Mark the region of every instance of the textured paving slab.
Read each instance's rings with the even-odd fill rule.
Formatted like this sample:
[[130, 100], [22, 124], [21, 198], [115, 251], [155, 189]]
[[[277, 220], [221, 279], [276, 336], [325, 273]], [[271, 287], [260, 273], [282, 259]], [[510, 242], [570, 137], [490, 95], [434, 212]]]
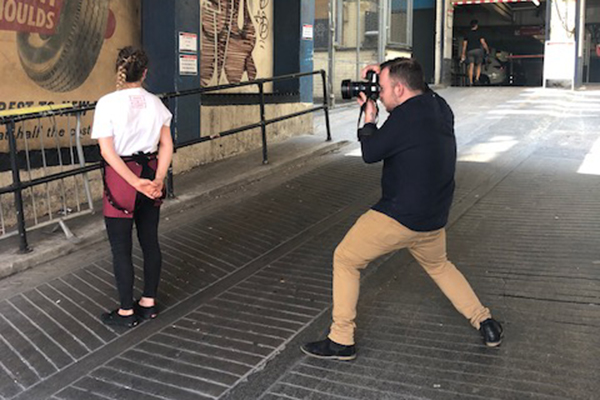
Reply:
[[[366, 166], [356, 157], [332, 156], [332, 161], [273, 188], [221, 207], [207, 205], [208, 210], [170, 216], [162, 225], [161, 240], [165, 262], [160, 297], [163, 308], [160, 318], [128, 331], [107, 328], [98, 322], [98, 314], [117, 305], [108, 248], [91, 251], [81, 266], [65, 265], [65, 271], [32, 287], [20, 287], [19, 277], [9, 278], [17, 287], [0, 293], [0, 399], [376, 399], [594, 399], [600, 387], [595, 376], [600, 360], [596, 332], [600, 299], [597, 245], [599, 177], [578, 172], [597, 139], [596, 99], [571, 93], [567, 103], [535, 91], [522, 91], [513, 100], [471, 116], [457, 126], [460, 154], [458, 185], [449, 234], [449, 253], [507, 329], [507, 339], [500, 349], [486, 349], [477, 333], [460, 317], [415, 263], [404, 252], [379, 260], [365, 273], [358, 324], [359, 359], [351, 363], [326, 363], [305, 358], [298, 350], [298, 344], [325, 333], [331, 306], [331, 258], [333, 250], [353, 222], [379, 195], [379, 166]], [[137, 272], [141, 274], [141, 252], [134, 249]]]
[[[415, 263], [398, 270], [390, 282], [382, 286], [377, 297], [359, 308], [359, 358], [353, 363], [333, 363], [305, 358], [273, 385], [263, 399], [372, 398], [468, 399], [594, 399], [600, 389], [596, 374], [600, 366], [597, 335], [600, 294], [596, 228], [600, 222], [598, 206], [591, 202], [600, 190], [600, 180], [572, 173], [574, 163], [553, 158], [531, 157], [454, 224], [450, 230], [449, 253], [477, 290], [483, 300], [505, 325], [507, 338], [499, 349], [488, 349], [480, 343], [475, 332], [463, 321]], [[572, 208], [565, 219], [555, 217]]]
[[[162, 398], [216, 398], [277, 352], [277, 348], [328, 306], [327, 279], [320, 281], [307, 272], [298, 272], [297, 265], [310, 263], [326, 272], [333, 247], [346, 227], [328, 239], [328, 246], [313, 244], [310, 251], [296, 249], [334, 223], [348, 223], [346, 214], [358, 215], [376, 196], [378, 167], [365, 168], [359, 159], [351, 157], [308, 173], [277, 188], [214, 214], [199, 219], [184, 215], [176, 217], [160, 235], [165, 260], [160, 295], [163, 312], [160, 318], [129, 332], [102, 326], [97, 317], [102, 311], [116, 307], [110, 258], [107, 253], [81, 268], [0, 302], [0, 314], [3, 321], [0, 331], [3, 350], [0, 394], [5, 398], [43, 398], [70, 381], [86, 375], [73, 386], [57, 394], [56, 398], [77, 398], [83, 390], [110, 398], [123, 398], [123, 391]], [[271, 281], [277, 286], [285, 282], [302, 285], [302, 289], [293, 286], [293, 298], [281, 287], [282, 295], [267, 296], [263, 293], [266, 283]], [[136, 247], [134, 254], [137, 275], [142, 276], [141, 251]], [[141, 281], [136, 277], [136, 295], [140, 294]], [[286, 271], [296, 273], [284, 279], [280, 275]], [[299, 298], [300, 291], [306, 290], [305, 298]], [[359, 185], [365, 192], [352, 191]], [[251, 325], [257, 332], [246, 332]]]
[[600, 189], [600, 177], [580, 172], [583, 160], [592, 157], [600, 118], [589, 110], [600, 107], [598, 97], [570, 94], [566, 101], [530, 92], [512, 102], [480, 115], [480, 119], [492, 118], [485, 126], [487, 137], [463, 142], [458, 177], [459, 186], [449, 233], [449, 255], [468, 278], [484, 302], [505, 326], [507, 336], [501, 348], [488, 349], [481, 342], [477, 334], [458, 314], [416, 263], [408, 262], [405, 254], [398, 254], [380, 267], [378, 281], [367, 288], [359, 306], [357, 341], [360, 355], [354, 362], [328, 362], [298, 356], [293, 368], [283, 368], [271, 377], [272, 385], [259, 393], [240, 386], [229, 398], [295, 399], [595, 399], [600, 389], [596, 374], [600, 367], [597, 333], [600, 308], [600, 272], [597, 249], [600, 212], [597, 200]]

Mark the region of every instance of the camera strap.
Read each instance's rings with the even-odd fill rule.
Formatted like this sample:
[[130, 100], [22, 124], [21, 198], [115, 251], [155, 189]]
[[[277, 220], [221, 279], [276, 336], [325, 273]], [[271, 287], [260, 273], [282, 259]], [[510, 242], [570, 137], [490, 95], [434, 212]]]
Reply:
[[[365, 112], [366, 108], [366, 106], [369, 100], [368, 100], [361, 106], [357, 124], [357, 130], [360, 129], [360, 125], [362, 117]], [[374, 101], [375, 106], [377, 111], [377, 118], [379, 114], [379, 108], [377, 102], [378, 101]], [[377, 123], [377, 121], [373, 122], [376, 123]]]

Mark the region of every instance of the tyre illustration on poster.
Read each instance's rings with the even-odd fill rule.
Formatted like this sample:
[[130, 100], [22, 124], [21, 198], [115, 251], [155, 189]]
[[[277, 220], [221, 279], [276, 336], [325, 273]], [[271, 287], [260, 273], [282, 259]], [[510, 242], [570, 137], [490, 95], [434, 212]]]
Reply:
[[3, 0], [0, 9], [0, 29], [16, 31], [18, 57], [23, 70], [31, 80], [41, 87], [52, 92], [68, 92], [76, 89], [84, 83], [92, 71], [96, 63], [105, 39], [114, 33], [115, 25], [115, 16], [109, 9], [109, 0]]

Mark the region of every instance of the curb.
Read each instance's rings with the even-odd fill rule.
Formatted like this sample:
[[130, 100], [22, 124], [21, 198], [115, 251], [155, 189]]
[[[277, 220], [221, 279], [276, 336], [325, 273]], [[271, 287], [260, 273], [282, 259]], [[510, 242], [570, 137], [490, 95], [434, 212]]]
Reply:
[[[278, 163], [270, 164], [261, 167], [267, 167], [256, 171], [251, 171], [234, 177], [224, 181], [220, 181], [218, 185], [210, 185], [204, 186], [199, 190], [193, 190], [188, 193], [177, 195], [175, 199], [171, 199], [163, 204], [161, 211], [167, 216], [174, 212], [179, 211], [193, 205], [191, 202], [201, 196], [210, 196], [219, 193], [224, 193], [229, 191], [240, 185], [241, 182], [247, 183], [251, 183], [274, 174], [281, 169], [285, 169], [295, 164], [300, 164], [306, 162], [311, 158], [324, 156], [335, 151], [351, 143], [347, 141], [340, 141], [338, 142], [323, 142], [324, 144], [298, 155], [297, 157], [284, 160]], [[177, 185], [174, 190], [177, 192]]]
[[[336, 142], [324, 142], [320, 145], [312, 146], [308, 150], [295, 155], [295, 157], [282, 160], [248, 172], [234, 175], [228, 179], [218, 181], [218, 183], [198, 185], [199, 189], [192, 189], [188, 191], [182, 190], [183, 193], [174, 199], [170, 199], [164, 202], [161, 212], [161, 217], [164, 218], [191, 207], [197, 205], [196, 200], [200, 197], [226, 193], [233, 190], [242, 183], [251, 183], [272, 175], [283, 169], [289, 168], [296, 164], [301, 164], [315, 157], [320, 157], [336, 151], [350, 143], [346, 140]], [[30, 253], [24, 254], [5, 252], [0, 267], [0, 279], [7, 277], [45, 263], [53, 261], [59, 258], [86, 248], [102, 241], [107, 240], [103, 223], [101, 223], [101, 212], [96, 212], [93, 216], [86, 216], [92, 220], [85, 224], [84, 231], [78, 233], [75, 240], [68, 240], [61, 235], [38, 244], [37, 248]], [[217, 166], [234, 159], [233, 158], [215, 162], [204, 166]], [[253, 151], [241, 155], [250, 155]], [[202, 168], [202, 165], [194, 169]]]

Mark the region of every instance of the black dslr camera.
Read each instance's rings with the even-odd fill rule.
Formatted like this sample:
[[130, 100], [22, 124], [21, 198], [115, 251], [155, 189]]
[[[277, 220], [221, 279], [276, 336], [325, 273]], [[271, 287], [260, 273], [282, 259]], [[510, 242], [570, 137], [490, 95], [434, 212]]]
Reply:
[[367, 82], [354, 82], [350, 80], [343, 80], [341, 84], [341, 93], [343, 99], [350, 99], [358, 96], [360, 92], [365, 93], [367, 99], [377, 100], [379, 96], [380, 88], [378, 81], [378, 75], [374, 71], [370, 70], [371, 71], [367, 71]]

